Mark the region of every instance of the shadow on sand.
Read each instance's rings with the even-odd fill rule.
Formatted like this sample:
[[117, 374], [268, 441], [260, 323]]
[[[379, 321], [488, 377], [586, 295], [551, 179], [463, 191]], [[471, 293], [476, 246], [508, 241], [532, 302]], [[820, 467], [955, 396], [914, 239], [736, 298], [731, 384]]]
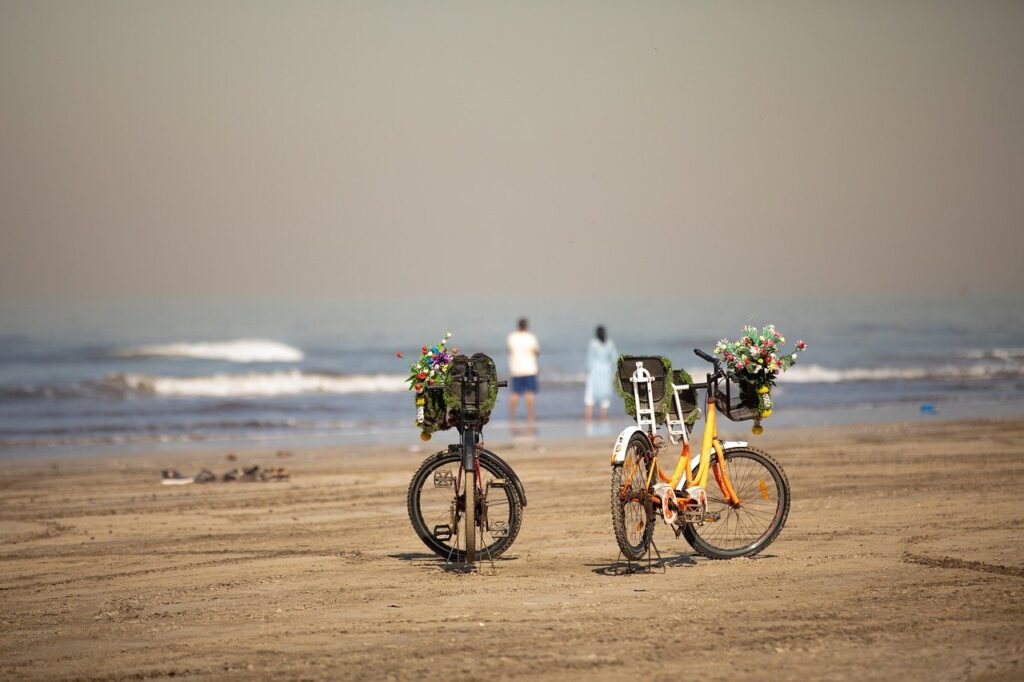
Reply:
[[505, 562], [518, 560], [518, 557], [505, 555], [492, 559], [485, 557], [481, 558], [474, 564], [455, 563], [447, 561], [435, 554], [423, 552], [405, 552], [388, 555], [389, 557], [397, 560], [419, 562], [425, 566], [433, 567], [448, 573], [465, 574], [479, 572], [481, 568], [497, 567], [496, 565]]
[[[630, 561], [624, 558], [620, 552], [616, 561], [606, 564], [586, 564], [595, 574], [610, 576], [619, 576], [653, 572], [657, 570], [664, 572], [667, 568], [690, 567], [697, 566], [701, 561], [708, 562], [715, 562], [711, 559], [704, 559], [696, 554], [680, 554], [673, 556], [663, 557], [656, 549], [651, 555], [642, 559]], [[766, 554], [759, 554], [753, 557], [736, 557], [746, 561], [757, 561], [775, 558], [776, 555]]]

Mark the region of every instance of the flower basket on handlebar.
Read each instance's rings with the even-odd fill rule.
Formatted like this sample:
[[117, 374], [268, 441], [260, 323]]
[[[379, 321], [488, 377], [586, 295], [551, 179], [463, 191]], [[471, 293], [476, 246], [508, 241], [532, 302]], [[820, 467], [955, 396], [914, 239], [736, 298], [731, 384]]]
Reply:
[[[409, 385], [409, 389], [415, 392], [416, 416], [416, 425], [420, 428], [422, 440], [429, 440], [433, 432], [451, 427], [443, 389], [454, 357], [458, 352], [458, 348], [447, 349], [452, 334], [448, 331], [435, 346], [423, 345], [420, 350], [421, 354], [417, 361], [410, 365], [410, 372], [406, 381]], [[400, 351], [395, 354], [400, 359], [405, 356]]]
[[444, 398], [444, 390], [442, 386], [435, 386], [427, 388], [417, 395], [417, 422], [422, 432], [427, 433], [448, 429], [452, 426], [448, 421], [448, 413]]
[[733, 373], [729, 374], [716, 380], [716, 406], [720, 412], [733, 421], [745, 421], [760, 418], [758, 389], [754, 384], [739, 377]]

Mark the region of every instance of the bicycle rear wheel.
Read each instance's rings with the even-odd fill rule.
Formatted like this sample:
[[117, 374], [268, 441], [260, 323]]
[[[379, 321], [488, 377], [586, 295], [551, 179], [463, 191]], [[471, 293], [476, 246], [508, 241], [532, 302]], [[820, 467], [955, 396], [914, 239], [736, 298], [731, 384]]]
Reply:
[[[522, 522], [522, 502], [514, 484], [501, 466], [484, 451], [480, 456], [480, 486], [473, 488], [471, 503], [466, 482], [474, 480], [471, 472], [467, 477], [462, 469], [461, 451], [438, 452], [424, 461], [411, 480], [407, 496], [408, 511], [414, 530], [429, 549], [448, 561], [460, 563], [469, 561], [470, 541], [475, 558], [496, 558], [508, 549], [517, 537]], [[465, 509], [472, 503], [475, 512], [471, 523]]]
[[652, 453], [649, 439], [642, 433], [634, 433], [627, 444], [623, 463], [614, 465], [611, 480], [611, 510], [614, 533], [620, 549], [625, 557], [633, 560], [642, 558], [648, 550], [654, 531], [654, 516], [653, 505], [648, 488], [647, 481], [652, 463]]
[[700, 526], [688, 524], [683, 529], [684, 538], [699, 554], [712, 559], [726, 559], [757, 554], [773, 542], [780, 532], [788, 516], [790, 501], [789, 485], [785, 473], [775, 460], [765, 452], [755, 447], [729, 448], [724, 453], [730, 482], [740, 501], [738, 507], [730, 504], [719, 486], [715, 476], [709, 476], [706, 490], [709, 516], [718, 520], [709, 520]]

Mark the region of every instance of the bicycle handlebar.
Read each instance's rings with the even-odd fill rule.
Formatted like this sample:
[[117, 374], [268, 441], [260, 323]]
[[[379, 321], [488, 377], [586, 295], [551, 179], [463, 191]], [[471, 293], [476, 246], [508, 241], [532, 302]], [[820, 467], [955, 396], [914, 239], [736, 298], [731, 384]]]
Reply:
[[700, 349], [695, 348], [694, 353], [699, 357], [713, 364], [717, 367], [720, 362], [720, 360], [706, 353]]

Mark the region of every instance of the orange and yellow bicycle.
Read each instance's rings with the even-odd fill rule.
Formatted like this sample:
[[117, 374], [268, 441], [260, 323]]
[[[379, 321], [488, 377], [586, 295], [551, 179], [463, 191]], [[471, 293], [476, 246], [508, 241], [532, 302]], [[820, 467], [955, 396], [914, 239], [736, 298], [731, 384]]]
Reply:
[[[611, 507], [613, 526], [619, 548], [627, 559], [641, 559], [649, 550], [658, 516], [679, 536], [683, 536], [696, 552], [713, 560], [755, 555], [775, 541], [787, 518], [791, 498], [788, 481], [781, 467], [768, 453], [743, 441], [720, 441], [716, 428], [719, 413], [736, 422], [758, 418], [757, 394], [712, 356], [696, 348], [694, 353], [714, 366], [704, 383], [693, 383], [685, 372], [675, 371], [664, 357], [623, 356], [619, 361], [618, 378], [627, 410], [637, 422], [620, 432], [612, 453]], [[667, 445], [657, 430], [664, 423], [672, 444], [682, 446], [678, 462], [670, 475], [660, 467], [658, 453]], [[689, 433], [699, 415], [697, 390], [706, 390], [706, 420], [699, 453], [691, 453]]]

